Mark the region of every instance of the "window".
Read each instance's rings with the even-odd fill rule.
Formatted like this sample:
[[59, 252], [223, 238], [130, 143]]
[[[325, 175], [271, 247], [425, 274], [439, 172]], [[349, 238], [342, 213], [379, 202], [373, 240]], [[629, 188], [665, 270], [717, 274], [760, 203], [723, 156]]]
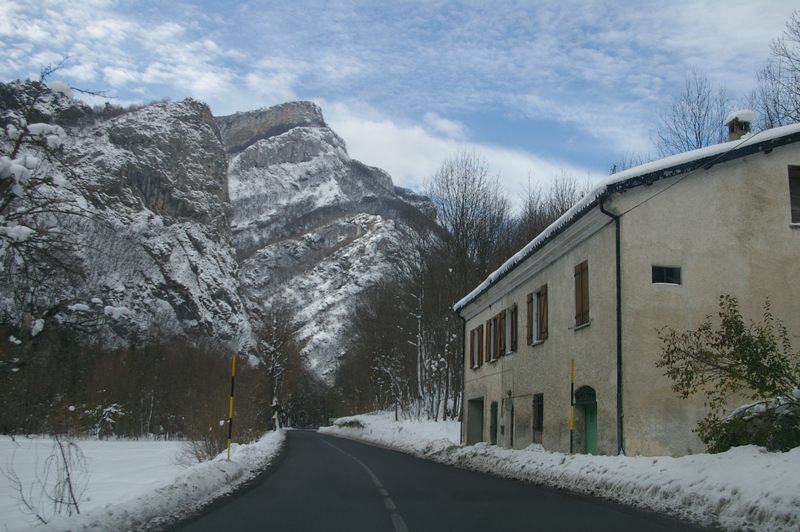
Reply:
[[542, 444], [543, 422], [543, 394], [535, 394], [533, 398], [533, 443]]
[[497, 316], [486, 321], [485, 327], [486, 331], [485, 336], [485, 349], [486, 361], [488, 362], [496, 358], [496, 350], [497, 334], [496, 330], [497, 324]]
[[486, 327], [485, 348], [487, 362], [494, 360], [505, 354], [509, 354], [517, 350], [517, 306], [514, 305], [503, 310], [485, 322]]
[[470, 368], [476, 369], [483, 364], [483, 324], [470, 331]]
[[496, 358], [506, 353], [507, 340], [505, 332], [506, 330], [506, 324], [507, 320], [505, 311], [501, 311], [495, 318], [495, 323], [496, 345], [495, 356]]
[[479, 366], [483, 364], [484, 357], [483, 342], [484, 332], [484, 328], [481, 324], [477, 329], [477, 335], [476, 342], [478, 354], [477, 359], [478, 357], [478, 364]]
[[672, 284], [679, 285], [681, 284], [681, 269], [676, 267], [672, 267], [652, 266], [652, 283]]
[[575, 267], [575, 296], [576, 306], [575, 323], [576, 327], [589, 323], [589, 290], [588, 267], [588, 261], [585, 261]]
[[515, 303], [514, 305], [504, 310], [505, 319], [504, 321], [505, 325], [504, 329], [505, 339], [505, 354], [514, 353], [517, 349], [517, 306]]
[[791, 222], [794, 224], [800, 224], [800, 167], [794, 166], [790, 166], [788, 170], [789, 174], [790, 199], [791, 207]]
[[477, 368], [476, 360], [477, 350], [475, 345], [476, 337], [476, 329], [472, 329], [470, 332], [470, 339], [469, 343], [470, 347], [470, 368]]
[[527, 299], [527, 344], [530, 345], [536, 342], [546, 339], [548, 334], [547, 303], [547, 286], [546, 284], [541, 287], [539, 291], [528, 294]]

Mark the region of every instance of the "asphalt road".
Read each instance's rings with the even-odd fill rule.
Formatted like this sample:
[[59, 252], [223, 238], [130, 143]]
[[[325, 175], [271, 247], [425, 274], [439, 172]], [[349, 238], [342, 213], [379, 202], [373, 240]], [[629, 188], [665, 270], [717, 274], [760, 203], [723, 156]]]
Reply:
[[208, 510], [188, 523], [182, 523], [170, 529], [195, 532], [308, 531], [432, 532], [439, 531], [574, 531], [653, 532], [705, 530], [669, 518], [596, 499], [450, 467], [415, 458], [408, 455], [308, 431], [288, 431], [287, 448], [280, 464], [259, 483], [243, 493]]

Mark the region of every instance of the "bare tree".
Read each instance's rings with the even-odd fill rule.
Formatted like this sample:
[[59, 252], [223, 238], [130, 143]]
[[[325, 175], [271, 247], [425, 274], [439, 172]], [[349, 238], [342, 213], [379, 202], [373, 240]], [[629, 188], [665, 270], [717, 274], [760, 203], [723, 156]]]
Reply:
[[33, 481], [28, 486], [20, 479], [14, 468], [12, 457], [1, 472], [6, 478], [23, 512], [27, 513], [36, 522], [46, 525], [55, 514], [70, 516], [74, 513], [80, 514], [79, 503], [88, 483], [88, 465], [84, 454], [70, 436], [56, 434], [53, 439], [51, 454], [44, 460], [42, 467], [37, 463]]
[[795, 11], [787, 24], [783, 35], [771, 43], [771, 56], [767, 61], [764, 68], [758, 73], [757, 86], [751, 98], [754, 102], [753, 106], [759, 115], [759, 128], [766, 129], [800, 122], [800, 12]]
[[649, 152], [641, 152], [627, 151], [620, 156], [611, 166], [609, 173], [611, 175], [651, 162], [653, 158]]
[[658, 128], [655, 143], [659, 153], [663, 157], [685, 152], [726, 141], [727, 133], [723, 123], [733, 105], [722, 85], [713, 85], [704, 72], [692, 69], [686, 76], [679, 95], [673, 99], [661, 116], [661, 124]]
[[502, 236], [509, 220], [509, 201], [500, 186], [498, 176], [492, 177], [487, 161], [476, 152], [459, 150], [445, 160], [432, 177], [425, 182], [426, 191], [437, 209], [439, 222], [448, 234], [449, 255], [463, 294], [485, 278], [502, 261], [498, 252]]
[[514, 253], [532, 240], [589, 192], [592, 183], [588, 180], [582, 181], [566, 170], [561, 170], [558, 174], [551, 176], [550, 180], [544, 184], [532, 185], [529, 175], [528, 183], [522, 194], [522, 208], [520, 213], [516, 218], [513, 231], [509, 232], [509, 254]]
[[78, 200], [79, 183], [63, 149], [67, 133], [42, 109], [57, 108], [66, 96], [55, 93], [46, 87], [46, 78], [59, 69], [61, 64], [43, 69], [38, 82], [17, 82], [3, 86], [3, 105], [0, 109], [0, 272], [5, 290], [15, 301], [17, 315], [12, 317], [21, 325], [29, 327], [32, 335], [41, 330], [47, 317], [66, 309], [72, 298], [72, 287], [78, 284], [81, 270], [79, 250], [88, 243], [81, 241], [86, 233], [84, 225], [93, 217], [87, 204]]
[[300, 326], [296, 320], [296, 309], [286, 301], [278, 299], [271, 302], [266, 311], [262, 325], [255, 330], [258, 341], [257, 345], [252, 354], [258, 362], [261, 370], [266, 378], [266, 399], [271, 409], [274, 429], [281, 428], [284, 421], [282, 417], [283, 409], [283, 389], [285, 380], [289, 371], [300, 362], [300, 347], [297, 342], [297, 336]]

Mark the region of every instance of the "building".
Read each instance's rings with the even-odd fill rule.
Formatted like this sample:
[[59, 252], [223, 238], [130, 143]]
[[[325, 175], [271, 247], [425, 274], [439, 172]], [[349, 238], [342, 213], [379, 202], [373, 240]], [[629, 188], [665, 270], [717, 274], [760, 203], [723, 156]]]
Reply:
[[[570, 397], [574, 397], [573, 451], [597, 454], [685, 455], [706, 450], [692, 429], [707, 414], [701, 398], [680, 399], [670, 388], [671, 382], [656, 365], [663, 347], [656, 331], [668, 326], [680, 332], [697, 328], [707, 316], [717, 316], [719, 296], [729, 294], [738, 298], [745, 318], [759, 319], [768, 297], [774, 314], [796, 335], [800, 330], [800, 124], [749, 134], [749, 125], [733, 118], [726, 121], [734, 138], [746, 129], [741, 139], [673, 156], [610, 176], [454, 307], [464, 321], [465, 355], [463, 441], [470, 445], [483, 440], [508, 448], [523, 448], [536, 442], [553, 451], [570, 452]], [[570, 382], [574, 360], [574, 385]]]

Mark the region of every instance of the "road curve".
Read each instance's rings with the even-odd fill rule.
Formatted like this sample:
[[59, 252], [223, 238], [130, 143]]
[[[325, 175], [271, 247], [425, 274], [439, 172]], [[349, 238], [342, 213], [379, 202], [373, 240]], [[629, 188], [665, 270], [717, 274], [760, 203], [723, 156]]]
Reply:
[[284, 460], [264, 481], [228, 502], [189, 522], [179, 524], [169, 530], [190, 532], [251, 531], [333, 532], [342, 531], [396, 532], [473, 531], [625, 531], [682, 532], [708, 530], [680, 522], [670, 518], [588, 497], [437, 464], [400, 453], [308, 431], [295, 430], [288, 433]]

